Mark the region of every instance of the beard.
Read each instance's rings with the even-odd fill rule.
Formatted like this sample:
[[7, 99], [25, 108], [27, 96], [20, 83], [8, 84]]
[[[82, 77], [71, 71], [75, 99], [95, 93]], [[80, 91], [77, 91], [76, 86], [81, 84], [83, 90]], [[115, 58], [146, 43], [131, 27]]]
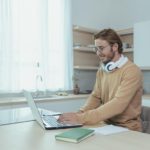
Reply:
[[105, 65], [110, 62], [111, 62], [111, 59], [106, 59], [108, 60], [101, 62]]
[[111, 54], [108, 56], [106, 56], [102, 54], [100, 57], [101, 64], [102, 63], [105, 65], [113, 60], [114, 56], [115, 56], [115, 52], [111, 49]]

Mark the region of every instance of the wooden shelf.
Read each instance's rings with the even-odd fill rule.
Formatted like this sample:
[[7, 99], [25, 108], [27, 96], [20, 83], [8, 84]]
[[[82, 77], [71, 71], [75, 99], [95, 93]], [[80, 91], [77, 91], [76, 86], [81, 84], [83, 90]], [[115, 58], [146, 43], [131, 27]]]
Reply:
[[133, 28], [129, 28], [127, 29], [117, 30], [117, 33], [120, 35], [124, 35], [133, 34]]
[[72, 48], [76, 51], [88, 52], [95, 53], [95, 48], [90, 47], [76, 46]]
[[[90, 52], [95, 53], [95, 51], [94, 47], [92, 47], [94, 48], [90, 47], [76, 46], [72, 48], [76, 51]], [[124, 51], [124, 53], [133, 52], [133, 48], [125, 48], [127, 49], [124, 49], [123, 53]]]
[[133, 52], [133, 48], [126, 48], [128, 49], [124, 49], [123, 53], [124, 51], [124, 53]]
[[150, 67], [142, 66], [139, 68], [144, 71], [150, 71]]
[[143, 94], [142, 98], [149, 99], [150, 101], [150, 94]]
[[[93, 29], [89, 28], [76, 25], [73, 25], [73, 30], [78, 31], [85, 32], [93, 34], [93, 33], [97, 33], [101, 30]], [[122, 29], [116, 30], [119, 35], [124, 35], [133, 34], [133, 28], [128, 28], [126, 29]]]
[[88, 28], [76, 25], [73, 25], [73, 30], [83, 32], [92, 33], [90, 34], [97, 33], [99, 32], [99, 30]]
[[99, 67], [91, 66], [74, 66], [74, 69], [81, 70], [98, 70]]

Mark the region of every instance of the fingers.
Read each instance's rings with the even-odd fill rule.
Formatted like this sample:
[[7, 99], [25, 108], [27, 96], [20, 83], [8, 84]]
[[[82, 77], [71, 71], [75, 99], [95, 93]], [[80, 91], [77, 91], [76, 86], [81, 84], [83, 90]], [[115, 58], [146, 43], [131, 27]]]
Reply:
[[76, 120], [76, 114], [74, 113], [65, 113], [61, 115], [60, 115], [58, 119], [59, 122], [75, 122]]
[[58, 119], [59, 123], [60, 122], [68, 121], [69, 120], [69, 116], [66, 114], [61, 114]]
[[63, 117], [62, 113], [57, 120], [60, 122], [62, 122], [63, 118]]

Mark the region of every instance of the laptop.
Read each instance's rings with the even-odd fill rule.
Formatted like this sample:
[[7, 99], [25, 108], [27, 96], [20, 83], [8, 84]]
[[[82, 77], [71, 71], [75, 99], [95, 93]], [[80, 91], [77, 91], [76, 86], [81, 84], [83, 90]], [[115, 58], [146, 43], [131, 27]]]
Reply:
[[56, 129], [72, 128], [76, 127], [80, 127], [83, 125], [81, 124], [75, 124], [61, 123], [57, 121], [58, 116], [59, 118], [60, 113], [58, 114], [56, 113], [49, 115], [48, 114], [46, 115], [41, 114], [37, 106], [31, 93], [25, 90], [23, 92], [26, 99], [33, 115], [34, 119], [38, 122], [41, 127], [47, 130]]

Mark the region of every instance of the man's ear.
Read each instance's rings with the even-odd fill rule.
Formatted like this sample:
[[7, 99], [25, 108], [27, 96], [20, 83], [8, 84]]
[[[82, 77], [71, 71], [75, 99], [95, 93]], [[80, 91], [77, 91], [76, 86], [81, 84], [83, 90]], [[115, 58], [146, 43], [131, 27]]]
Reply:
[[118, 51], [118, 47], [119, 47], [117, 43], [114, 43], [112, 47], [112, 48], [114, 52]]

